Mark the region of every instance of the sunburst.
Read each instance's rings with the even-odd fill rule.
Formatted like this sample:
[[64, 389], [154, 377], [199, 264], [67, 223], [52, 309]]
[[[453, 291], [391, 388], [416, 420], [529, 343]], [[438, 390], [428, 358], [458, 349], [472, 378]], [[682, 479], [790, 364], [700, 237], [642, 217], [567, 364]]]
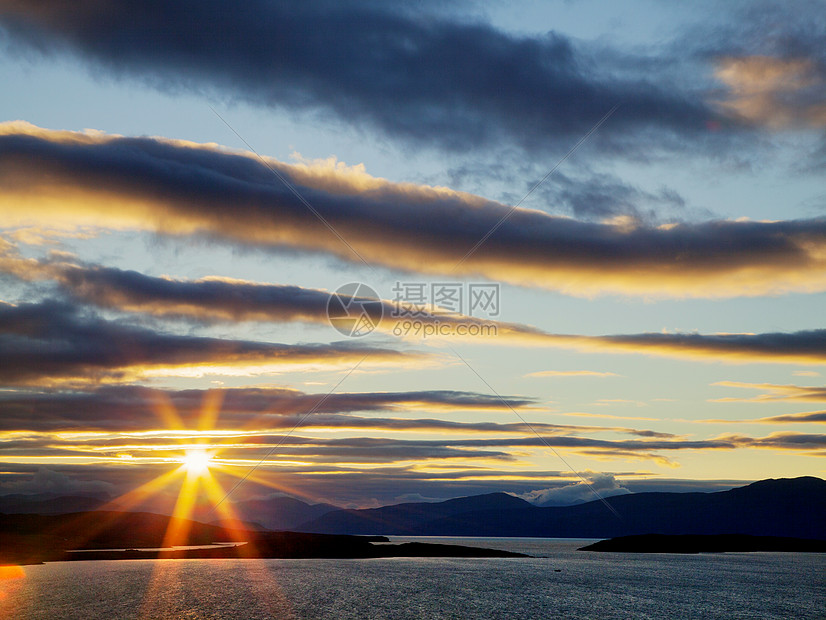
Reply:
[[185, 451], [183, 459], [183, 465], [188, 474], [197, 475], [204, 475], [209, 472], [210, 467], [212, 464], [212, 454], [204, 449], [190, 449]]

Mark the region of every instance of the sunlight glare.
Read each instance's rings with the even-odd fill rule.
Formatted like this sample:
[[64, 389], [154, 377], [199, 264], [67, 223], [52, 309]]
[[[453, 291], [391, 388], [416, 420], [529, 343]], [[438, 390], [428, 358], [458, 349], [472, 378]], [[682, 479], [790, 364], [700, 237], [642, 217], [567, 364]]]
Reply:
[[187, 450], [183, 459], [184, 465], [188, 473], [193, 474], [201, 474], [207, 471], [211, 463], [211, 457], [204, 449], [194, 449], [192, 450]]

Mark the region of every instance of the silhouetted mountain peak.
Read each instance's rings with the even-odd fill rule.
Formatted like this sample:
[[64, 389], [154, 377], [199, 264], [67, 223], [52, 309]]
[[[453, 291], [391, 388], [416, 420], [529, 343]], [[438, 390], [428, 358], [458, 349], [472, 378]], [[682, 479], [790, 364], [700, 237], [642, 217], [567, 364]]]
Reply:
[[737, 489], [731, 489], [736, 491], [757, 490], [766, 490], [791, 489], [804, 492], [809, 491], [822, 491], [826, 490], [826, 480], [821, 479], [813, 476], [800, 476], [802, 477], [790, 478], [767, 479], [755, 482]]
[[493, 509], [508, 509], [525, 508], [531, 506], [529, 502], [504, 492], [495, 492], [485, 494], [469, 496], [464, 496], [436, 502], [406, 502], [367, 510], [379, 511], [387, 509], [400, 509], [415, 510], [420, 509], [426, 512], [436, 510], [442, 514], [452, 514], [474, 510]]
[[329, 512], [340, 510], [339, 507], [328, 504], [311, 504], [289, 496], [277, 496], [273, 497], [254, 499], [237, 502], [235, 508], [241, 518], [247, 521], [263, 524], [267, 528], [275, 530], [292, 529], [298, 525], [321, 516]]
[[462, 497], [451, 499], [441, 503], [448, 506], [463, 510], [469, 510], [499, 508], [506, 509], [525, 508], [532, 505], [525, 500], [503, 492], [495, 492], [493, 493]]

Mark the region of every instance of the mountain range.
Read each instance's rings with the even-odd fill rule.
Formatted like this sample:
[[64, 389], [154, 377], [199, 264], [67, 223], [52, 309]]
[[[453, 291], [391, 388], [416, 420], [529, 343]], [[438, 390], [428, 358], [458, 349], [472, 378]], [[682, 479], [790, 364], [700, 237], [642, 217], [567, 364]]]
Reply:
[[522, 537], [602, 538], [644, 534], [695, 535], [722, 534], [745, 534], [757, 536], [786, 536], [826, 540], [826, 481], [811, 476], [791, 479], [769, 479], [726, 491], [679, 493], [656, 492], [621, 495], [567, 507], [538, 507], [503, 492], [456, 499], [438, 503], [409, 503], [373, 509], [331, 511], [296, 528], [300, 531], [337, 534]]
[[70, 495], [50, 493], [30, 494], [19, 494], [0, 495], [0, 514], [59, 514], [95, 510], [108, 501], [100, 496], [92, 495]]
[[[328, 512], [340, 510], [337, 506], [322, 503], [310, 504], [288, 496], [277, 496], [269, 498], [250, 499], [234, 503], [235, 511], [248, 529], [255, 530], [289, 530], [314, 519]], [[103, 509], [107, 505], [112, 506], [115, 510], [122, 509], [117, 499], [113, 500], [107, 496], [86, 494], [82, 495], [50, 493], [28, 494], [18, 494], [0, 495], [0, 514], [34, 514], [49, 515], [91, 511]], [[195, 517], [217, 525], [221, 524], [216, 515], [210, 508], [196, 510]], [[149, 505], [141, 509], [148, 512], [164, 513], [163, 509]]]
[[[323, 534], [453, 536], [500, 536], [586, 538], [608, 538], [646, 534], [689, 535], [743, 534], [755, 536], [784, 536], [826, 540], [826, 481], [812, 476], [790, 479], [769, 479], [726, 491], [677, 493], [655, 492], [621, 495], [566, 507], [538, 507], [520, 498], [504, 493], [493, 493], [434, 502], [405, 503], [377, 508], [348, 510], [328, 504], [311, 504], [286, 496], [241, 501], [234, 504], [236, 512], [249, 529], [289, 530]], [[0, 513], [24, 513], [53, 514], [94, 510], [104, 503], [100, 498], [77, 496], [0, 496]]]
[[293, 529], [333, 511], [340, 511], [339, 507], [327, 503], [310, 504], [294, 498], [285, 496], [277, 496], [272, 498], [243, 500], [234, 504], [235, 510], [242, 519], [259, 524], [271, 530], [288, 530]]

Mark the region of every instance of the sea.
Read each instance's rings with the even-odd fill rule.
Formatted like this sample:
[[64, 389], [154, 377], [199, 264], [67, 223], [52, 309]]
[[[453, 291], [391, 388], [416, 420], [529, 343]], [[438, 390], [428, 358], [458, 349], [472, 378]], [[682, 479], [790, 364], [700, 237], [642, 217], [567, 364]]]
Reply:
[[0, 618], [42, 619], [186, 619], [329, 618], [333, 619], [480, 618], [638, 618], [738, 618], [783, 619], [826, 618], [826, 554], [783, 553], [661, 554], [656, 555], [583, 552], [576, 550], [592, 540], [501, 538], [390, 537], [392, 542], [423, 541], [497, 548], [529, 554], [532, 558], [482, 559], [408, 558], [352, 560], [208, 559], [53, 562], [4, 573], [0, 585]]

